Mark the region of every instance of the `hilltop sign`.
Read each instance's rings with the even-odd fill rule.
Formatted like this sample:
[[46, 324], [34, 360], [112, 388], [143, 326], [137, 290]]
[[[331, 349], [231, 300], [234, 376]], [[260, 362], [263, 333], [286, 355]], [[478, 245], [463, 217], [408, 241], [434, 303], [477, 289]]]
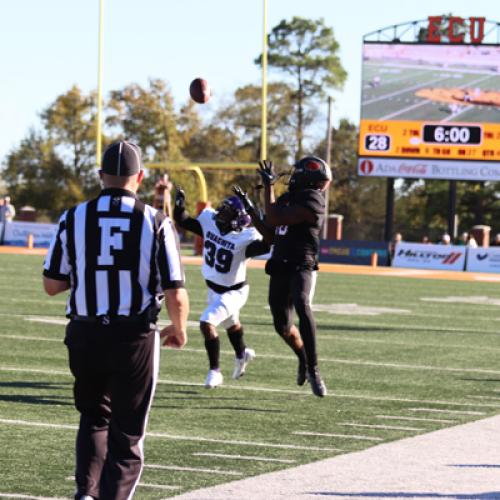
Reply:
[[[465, 43], [465, 29], [466, 19], [458, 16], [449, 16], [447, 28], [443, 34], [443, 16], [428, 16], [429, 25], [428, 23], [427, 43], [441, 43], [441, 38], [443, 35], [447, 37], [449, 43]], [[483, 42], [485, 29], [484, 28], [486, 19], [483, 17], [471, 17], [468, 19], [469, 29], [470, 44], [479, 44]]]

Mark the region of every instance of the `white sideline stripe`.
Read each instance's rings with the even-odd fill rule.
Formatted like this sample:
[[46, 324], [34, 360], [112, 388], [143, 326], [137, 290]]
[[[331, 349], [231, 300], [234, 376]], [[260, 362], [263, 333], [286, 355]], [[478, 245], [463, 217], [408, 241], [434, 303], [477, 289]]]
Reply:
[[[350, 399], [358, 399], [370, 401], [378, 401], [397, 402], [421, 404], [438, 404], [450, 406], [471, 406], [485, 408], [499, 408], [500, 404], [480, 403], [475, 402], [467, 403], [460, 403], [452, 401], [434, 400], [423, 400], [403, 398], [352, 394], [334, 393], [329, 392], [326, 397], [332, 397]], [[217, 388], [221, 390], [226, 389], [287, 394], [291, 394], [308, 396], [310, 394], [300, 390], [238, 385], [223, 385]], [[70, 371], [64, 371], [11, 367], [0, 367], [0, 371], [14, 372], [35, 373], [50, 375], [59, 375], [71, 377]], [[184, 386], [193, 387], [204, 387], [204, 383], [198, 383], [179, 380], [165, 380], [158, 379], [157, 384]]]
[[381, 415], [376, 415], [375, 418], [393, 420], [416, 421], [428, 422], [435, 423], [457, 423], [457, 420], [445, 419], [422, 418], [416, 417], [397, 416]]
[[[146, 437], [186, 441], [205, 442], [251, 446], [272, 448], [304, 450], [315, 451], [343, 451], [336, 448], [326, 447], [315, 447], [296, 445], [248, 441], [230, 440], [226, 440], [193, 436], [174, 435], [161, 433], [146, 433]], [[0, 424], [30, 426], [69, 430], [78, 430], [78, 425], [58, 424], [52, 424], [41, 422], [6, 419], [0, 418]]]
[[41, 500], [69, 500], [69, 498], [67, 497], [49, 497], [35, 496], [24, 494], [10, 493], [6, 493], [0, 492], [0, 498], [13, 498], [20, 499]]
[[51, 342], [55, 342], [62, 343], [64, 339], [60, 338], [46, 338], [42, 337], [24, 336], [4, 334], [0, 335], [1, 338], [17, 340], [43, 341]]
[[337, 425], [346, 426], [364, 428], [384, 429], [391, 430], [414, 431], [421, 431], [426, 429], [421, 428], [394, 426], [375, 424], [369, 424], [347, 423], [340, 423]]
[[262, 461], [260, 462], [272, 462], [285, 463], [289, 464], [296, 463], [296, 460], [271, 458], [254, 456], [235, 455], [215, 453], [201, 452], [192, 453], [192, 456], [208, 457], [221, 458], [227, 458], [237, 460]]
[[243, 474], [242, 472], [227, 470], [200, 468], [193, 467], [171, 466], [159, 465], [153, 464], [149, 465], [145, 464], [144, 468], [154, 469], [161, 470], [182, 471], [191, 472], [205, 473], [214, 474], [234, 476], [242, 476]]
[[411, 408], [407, 409], [410, 411], [423, 412], [446, 413], [454, 414], [475, 415], [485, 415], [485, 413], [484, 412], [472, 411], [468, 411], [450, 410], [444, 409], [424, 408]]
[[296, 431], [291, 433], [294, 435], [308, 436], [327, 437], [334, 437], [348, 439], [358, 440], [375, 441], [380, 442], [378, 441], [383, 441], [383, 438], [378, 437], [357, 435], [352, 435], [333, 433], [320, 433], [305, 431]]

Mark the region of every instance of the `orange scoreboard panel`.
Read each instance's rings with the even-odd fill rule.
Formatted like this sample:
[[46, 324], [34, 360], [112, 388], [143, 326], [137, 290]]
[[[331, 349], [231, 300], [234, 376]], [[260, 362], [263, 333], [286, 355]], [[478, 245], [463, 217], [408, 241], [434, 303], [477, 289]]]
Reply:
[[500, 124], [488, 123], [479, 124], [475, 123], [416, 121], [374, 120], [362, 119], [360, 125], [359, 155], [369, 157], [420, 158], [450, 160], [487, 160], [500, 161]]

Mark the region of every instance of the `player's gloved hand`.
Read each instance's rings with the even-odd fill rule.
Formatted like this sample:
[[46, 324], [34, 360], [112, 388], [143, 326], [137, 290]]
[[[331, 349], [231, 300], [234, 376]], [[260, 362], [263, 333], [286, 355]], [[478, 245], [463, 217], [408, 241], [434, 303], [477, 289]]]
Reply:
[[244, 207], [248, 214], [249, 213], [255, 210], [255, 207], [253, 203], [246, 192], [242, 190], [240, 186], [236, 185], [234, 185], [232, 189], [235, 194], [241, 201]]
[[177, 186], [175, 196], [175, 206], [176, 208], [184, 210], [185, 208], [185, 193], [181, 186]]
[[274, 170], [272, 161], [266, 160], [262, 160], [264, 161], [259, 161], [259, 168], [257, 171], [261, 177], [264, 185], [268, 186], [272, 185], [276, 182], [277, 178]]

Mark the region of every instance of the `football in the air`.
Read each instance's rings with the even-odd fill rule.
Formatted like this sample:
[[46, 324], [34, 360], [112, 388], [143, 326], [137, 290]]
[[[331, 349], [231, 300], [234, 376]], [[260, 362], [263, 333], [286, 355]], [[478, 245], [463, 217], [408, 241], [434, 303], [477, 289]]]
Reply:
[[205, 103], [209, 100], [211, 95], [211, 91], [210, 87], [208, 83], [205, 79], [201, 78], [195, 78], [191, 83], [189, 89], [190, 95], [192, 99], [196, 102], [201, 104]]

